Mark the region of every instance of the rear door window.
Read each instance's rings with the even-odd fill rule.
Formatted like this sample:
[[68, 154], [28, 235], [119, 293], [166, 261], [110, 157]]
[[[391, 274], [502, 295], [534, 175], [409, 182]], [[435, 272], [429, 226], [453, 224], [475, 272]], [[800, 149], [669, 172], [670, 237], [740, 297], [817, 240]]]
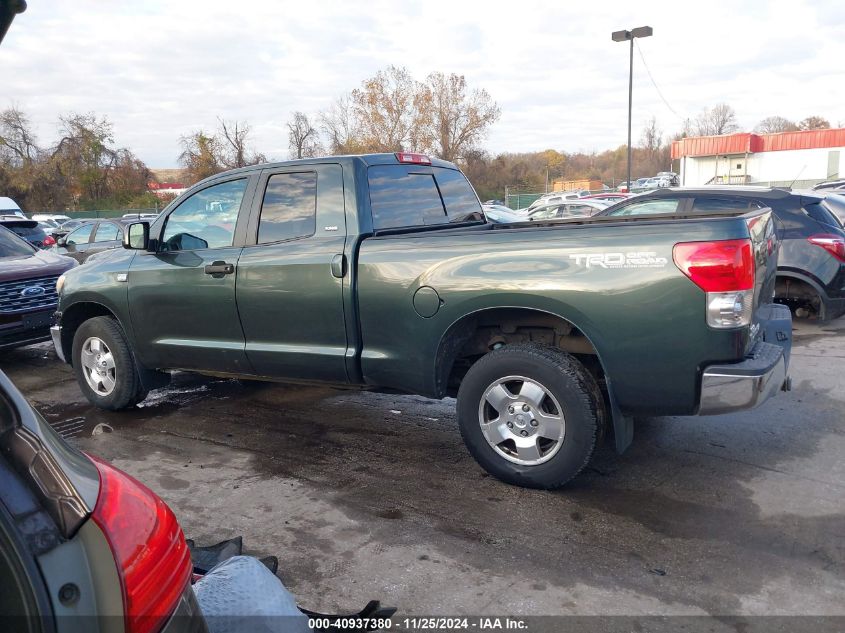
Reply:
[[639, 201], [614, 210], [607, 215], [616, 216], [650, 215], [677, 213], [681, 200], [682, 199], [660, 198], [655, 199]]
[[261, 208], [258, 232], [258, 243], [270, 243], [310, 236], [315, 233], [316, 219], [317, 174], [312, 172], [273, 174], [268, 180]]
[[423, 167], [404, 165], [382, 165], [368, 168], [368, 176], [373, 224], [376, 230], [405, 227], [412, 227], [478, 220], [483, 221], [483, 213], [477, 196], [462, 173], [453, 169]]

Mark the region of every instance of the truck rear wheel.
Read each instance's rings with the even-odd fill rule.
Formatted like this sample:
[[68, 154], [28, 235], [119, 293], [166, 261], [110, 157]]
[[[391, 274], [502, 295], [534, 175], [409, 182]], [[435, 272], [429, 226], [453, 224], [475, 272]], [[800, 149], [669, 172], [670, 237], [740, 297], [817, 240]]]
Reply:
[[79, 327], [74, 336], [72, 351], [73, 368], [79, 385], [83, 393], [92, 404], [103, 409], [118, 410], [130, 407], [143, 400], [148, 393], [142, 386], [132, 353], [122, 329], [115, 319], [103, 316], [88, 319]]
[[505, 482], [531, 488], [552, 489], [565, 485], [585, 467], [592, 455], [603, 414], [603, 401], [596, 380], [579, 361], [569, 354], [555, 348], [534, 344], [516, 344], [504, 346], [485, 355], [470, 368], [460, 386], [457, 403], [458, 422], [465, 445], [481, 466], [491, 474]]

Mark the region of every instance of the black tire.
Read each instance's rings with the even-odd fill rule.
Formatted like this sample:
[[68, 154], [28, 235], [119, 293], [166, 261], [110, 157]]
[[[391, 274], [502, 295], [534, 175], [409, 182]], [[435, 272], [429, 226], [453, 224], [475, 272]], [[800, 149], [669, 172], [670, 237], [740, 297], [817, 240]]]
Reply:
[[[460, 430], [468, 450], [485, 470], [502, 481], [525, 487], [545, 489], [559, 488], [577, 476], [590, 460], [596, 445], [598, 432], [605, 419], [604, 403], [599, 387], [590, 372], [573, 356], [556, 348], [537, 344], [515, 344], [504, 346], [485, 355], [470, 368], [460, 385], [457, 402], [457, 413]], [[521, 376], [537, 382], [559, 405], [565, 424], [563, 437], [558, 448], [547, 461], [530, 465], [514, 463], [499, 453], [510, 446], [507, 441], [499, 446], [498, 450], [486, 439], [480, 420], [480, 405], [488, 388], [498, 381], [511, 376]]]
[[[147, 392], [142, 385], [132, 352], [122, 329], [116, 320], [110, 317], [100, 316], [85, 321], [76, 331], [72, 347], [72, 364], [77, 381], [84, 395], [92, 404], [100, 408], [115, 411], [131, 407], [146, 398]], [[90, 386], [87, 380], [82, 358], [83, 345], [93, 337], [100, 339], [107, 347], [113, 359], [114, 386], [109, 393], [100, 393]]]

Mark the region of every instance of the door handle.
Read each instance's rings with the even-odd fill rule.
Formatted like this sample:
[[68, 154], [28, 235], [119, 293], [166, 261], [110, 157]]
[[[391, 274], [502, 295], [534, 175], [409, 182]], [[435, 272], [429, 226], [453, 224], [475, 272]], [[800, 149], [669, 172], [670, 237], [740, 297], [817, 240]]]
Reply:
[[333, 276], [337, 278], [341, 278], [344, 276], [346, 267], [346, 259], [345, 255], [341, 254], [337, 254], [332, 257], [331, 264], [331, 271]]
[[233, 264], [230, 264], [223, 261], [216, 261], [211, 264], [204, 267], [205, 274], [209, 274], [214, 278], [221, 278], [226, 275], [234, 273], [235, 268]]

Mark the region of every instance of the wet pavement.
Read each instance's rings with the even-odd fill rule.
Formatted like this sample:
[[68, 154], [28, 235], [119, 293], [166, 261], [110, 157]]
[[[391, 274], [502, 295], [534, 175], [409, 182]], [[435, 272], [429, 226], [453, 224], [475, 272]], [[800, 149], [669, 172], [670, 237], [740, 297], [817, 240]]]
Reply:
[[375, 597], [407, 614], [845, 614], [845, 318], [824, 326], [799, 324], [792, 359], [793, 389], [752, 412], [708, 418], [656, 418], [638, 422], [633, 446], [621, 458], [605, 447], [586, 472], [565, 490], [547, 493], [508, 486], [484, 474], [462, 446], [451, 401], [334, 389], [212, 379], [183, 374], [132, 411], [113, 413], [93, 409], [81, 395], [69, 368], [58, 362], [48, 343], [2, 354], [0, 365], [51, 423], [80, 448], [104, 457], [149, 485], [173, 507], [188, 536], [205, 545], [240, 534], [251, 554], [279, 556], [281, 577], [306, 608], [328, 611], [356, 609]]

